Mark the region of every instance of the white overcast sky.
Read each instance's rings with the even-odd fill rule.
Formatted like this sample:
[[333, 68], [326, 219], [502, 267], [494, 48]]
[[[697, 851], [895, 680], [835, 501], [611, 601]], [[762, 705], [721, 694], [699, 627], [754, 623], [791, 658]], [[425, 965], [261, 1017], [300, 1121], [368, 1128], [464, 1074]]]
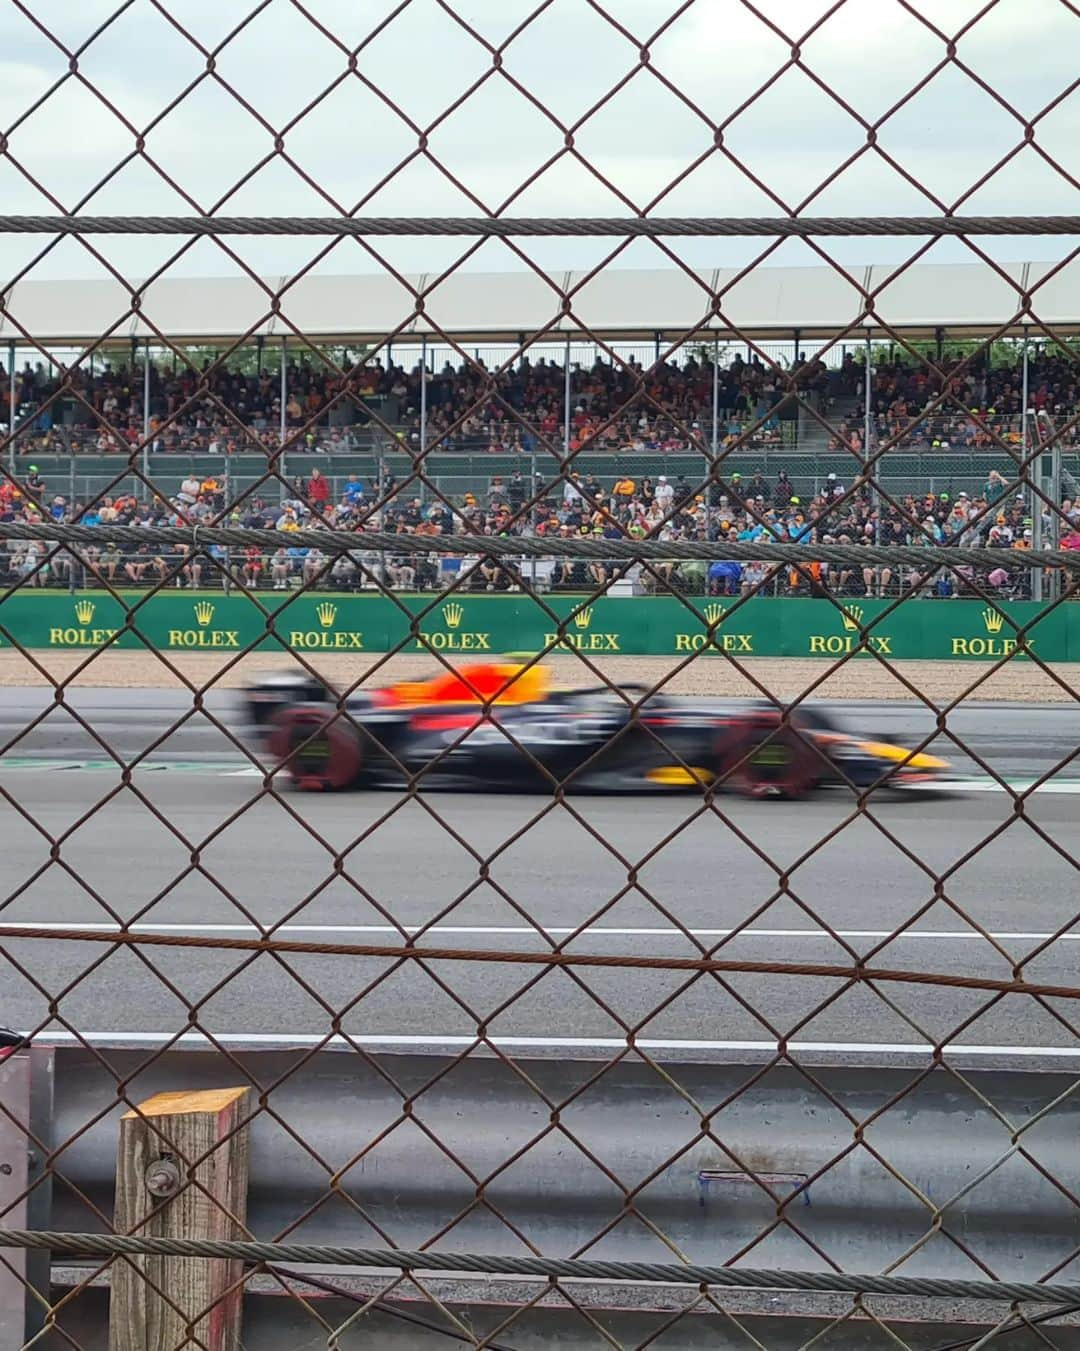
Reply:
[[[161, 109], [206, 68], [205, 56], [146, 0], [24, 0], [31, 13], [73, 49], [112, 15], [118, 16], [79, 56], [79, 72], [139, 129], [148, 128], [146, 151], [207, 210], [272, 149], [272, 134], [209, 77], [159, 123]], [[138, 158], [83, 200], [133, 149], [133, 134], [77, 79], [69, 76], [28, 118], [25, 113], [67, 70], [68, 60], [10, 0], [0, 0], [0, 119], [12, 156], [65, 206], [91, 214], [190, 213], [193, 208]], [[780, 214], [776, 205], [717, 151], [659, 202], [652, 199], [712, 144], [708, 126], [643, 68], [577, 131], [580, 152], [637, 205], [663, 215]], [[562, 144], [562, 133], [497, 72], [430, 134], [431, 151], [491, 209], [514, 215], [624, 215], [628, 208], [567, 156], [507, 205], [507, 199]], [[377, 183], [416, 148], [416, 132], [351, 75], [284, 136], [286, 151], [348, 211], [366, 197], [363, 214], [477, 214], [478, 208], [428, 162], [416, 160], [375, 193]], [[584, 0], [453, 0], [452, 8], [495, 45], [531, 14], [541, 12], [505, 50], [504, 68], [564, 123], [572, 123], [639, 64], [637, 49]], [[361, 53], [357, 67], [419, 125], [428, 126], [492, 65], [490, 55], [433, 0], [304, 0], [304, 8], [351, 49], [398, 7], [402, 11]], [[261, 11], [217, 56], [217, 71], [277, 130], [345, 71], [347, 58], [289, 0], [172, 0], [168, 10], [205, 47], [216, 47], [248, 12]], [[953, 65], [884, 124], [879, 144], [950, 205], [1023, 138], [1021, 124]], [[695, 0], [650, 47], [652, 65], [714, 121], [724, 121], [789, 59], [789, 45], [738, 0]], [[942, 59], [943, 43], [895, 0], [849, 0], [804, 43], [805, 64], [869, 120], [879, 117]], [[725, 144], [793, 207], [865, 141], [863, 129], [804, 74], [791, 69], [729, 127]], [[1066, 91], [1080, 70], [1080, 17], [1061, 0], [1001, 0], [960, 39], [958, 56], [1027, 118]], [[963, 204], [965, 212], [1037, 214], [1080, 211], [1078, 188], [1027, 147]], [[934, 214], [938, 208], [872, 152], [802, 208], [808, 214]], [[217, 208], [224, 214], [334, 214], [337, 210], [277, 157]], [[1080, 91], [1037, 122], [1037, 144], [1075, 176], [1080, 172]], [[325, 241], [243, 238], [230, 243], [261, 274], [279, 276], [300, 268]], [[463, 254], [467, 240], [376, 240], [382, 254], [405, 272], [435, 272]], [[127, 278], [143, 277], [178, 249], [176, 238], [95, 240]], [[612, 240], [527, 240], [522, 246], [547, 269], [590, 267], [613, 248]], [[640, 40], [657, 31], [679, 6], [679, 0], [605, 0], [605, 8]], [[672, 244], [694, 266], [738, 265], [762, 252], [768, 242], [705, 240]], [[0, 198], [5, 213], [53, 213], [57, 208], [0, 155]], [[756, 0], [758, 9], [791, 38], [800, 37], [829, 6], [822, 0]], [[894, 262], [911, 254], [911, 240], [824, 240], [830, 254], [846, 263]], [[65, 240], [34, 268], [33, 278], [98, 277], [102, 269], [77, 242]], [[985, 244], [1001, 259], [1059, 259], [1076, 240], [1014, 238]], [[236, 267], [212, 242], [199, 241], [175, 265], [173, 275], [234, 275]], [[955, 32], [983, 7], [986, 0], [910, 0], [942, 30]], [[343, 241], [318, 266], [322, 273], [371, 272], [378, 263], [353, 241]], [[3, 282], [42, 250], [45, 237], [0, 237]], [[503, 243], [489, 241], [466, 264], [473, 270], [519, 269], [522, 264]], [[641, 240], [621, 254], [618, 266], [653, 267], [666, 263], [653, 244]], [[806, 245], [791, 241], [770, 260], [791, 265], [818, 262]], [[931, 261], [971, 259], [961, 242], [937, 245]]]

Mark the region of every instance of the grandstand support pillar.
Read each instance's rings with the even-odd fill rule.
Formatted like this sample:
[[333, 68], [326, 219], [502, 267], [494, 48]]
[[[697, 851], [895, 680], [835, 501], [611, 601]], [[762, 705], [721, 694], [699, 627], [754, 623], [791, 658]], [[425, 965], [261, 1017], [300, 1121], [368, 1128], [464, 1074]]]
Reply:
[[143, 356], [144, 367], [143, 376], [143, 413], [142, 430], [143, 440], [142, 467], [144, 480], [149, 481], [149, 442], [150, 410], [150, 341], [148, 336], [144, 341]]
[[287, 335], [282, 333], [281, 344], [281, 359], [279, 393], [280, 408], [279, 427], [279, 447], [278, 470], [285, 489], [285, 496], [289, 496], [286, 454], [284, 449], [287, 430], [286, 408], [288, 393], [287, 366]]
[[706, 518], [707, 524], [706, 535], [709, 540], [714, 539], [716, 530], [711, 509], [717, 489], [717, 471], [719, 440], [719, 378], [718, 374], [719, 344], [718, 334], [714, 333], [712, 352], [711, 428], [711, 457], [707, 476], [708, 484], [706, 491]]
[[[224, 567], [222, 581], [224, 595], [228, 597], [231, 593], [231, 559], [229, 545], [223, 547], [222, 555]], [[224, 458], [223, 471], [223, 481], [224, 499], [227, 511], [231, 506], [232, 502], [231, 472], [230, 461], [226, 453]]]
[[661, 348], [663, 337], [663, 333], [657, 330], [654, 334], [654, 364], [658, 365], [660, 360]]
[[[870, 334], [868, 329], [865, 340], [864, 377], [864, 413], [863, 446], [864, 474], [871, 454], [872, 417], [872, 344]], [[880, 500], [872, 476], [868, 487], [870, 507], [874, 517], [874, 543], [881, 544]]]
[[[795, 412], [795, 443], [797, 447], [803, 444], [808, 439], [809, 421], [807, 417], [807, 407], [803, 401], [804, 397], [808, 404], [811, 394], [808, 390], [800, 395], [797, 378], [794, 374], [800, 358], [802, 332], [801, 328], [794, 328], [792, 332], [793, 342], [793, 354], [790, 367], [793, 377], [792, 394], [796, 401]], [[815, 472], [815, 496], [818, 490], [817, 485], [818, 477]]]
[[571, 344], [569, 335], [567, 335], [565, 346], [564, 369], [564, 407], [563, 430], [563, 473], [567, 472], [566, 467], [570, 456], [571, 400]]
[[[427, 336], [422, 334], [421, 341], [420, 405], [420, 451], [421, 461], [426, 471], [427, 428]], [[423, 502], [424, 476], [421, 473], [419, 485], [421, 496]]]
[[719, 341], [718, 335], [714, 333], [712, 357], [712, 409], [711, 450], [714, 466], [718, 455], [719, 437], [718, 433], [719, 413], [719, 389], [718, 366]]
[[8, 345], [9, 419], [8, 432], [11, 439], [9, 443], [9, 457], [10, 471], [14, 476], [16, 467], [16, 454], [14, 436], [17, 418], [16, 385], [16, 345], [14, 340], [9, 340]]
[[[532, 504], [529, 509], [530, 521], [530, 528], [527, 533], [531, 537], [535, 537], [537, 533], [539, 510], [538, 504], [533, 499], [537, 491], [537, 478], [535, 442], [531, 442], [529, 451], [530, 467], [529, 483], [527, 493]], [[533, 553], [529, 558], [531, 591], [535, 594], [537, 582], [536, 575], [537, 559]]]
[[[75, 456], [72, 452], [68, 457], [69, 461], [69, 484], [68, 511], [70, 520], [77, 520], [74, 511], [76, 500], [76, 485]], [[76, 588], [76, 568], [81, 566], [81, 555], [69, 550], [68, 555], [68, 586], [69, 594], [74, 595]]]
[[[384, 502], [385, 468], [384, 451], [380, 449], [377, 452], [377, 499], [379, 515], [379, 527], [381, 531], [386, 520], [386, 506]], [[385, 549], [380, 548], [378, 556], [378, 589], [383, 589], [387, 587], [386, 557]]]
[[[1055, 429], [1050, 429], [1053, 439], [1050, 449], [1050, 459], [1051, 471], [1049, 496], [1051, 500], [1049, 548], [1056, 551], [1060, 548], [1061, 526], [1061, 508], [1063, 499], [1062, 484], [1062, 456], [1061, 445]], [[1061, 571], [1056, 569], [1048, 576], [1049, 590], [1049, 599], [1057, 600], [1060, 594], [1060, 587], [1066, 580]]]
[[263, 369], [264, 346], [265, 342], [264, 335], [260, 334], [256, 336], [256, 370], [257, 376], [262, 377]]
[[[1037, 455], [1029, 466], [1027, 462], [1032, 449], [1032, 439], [1030, 434], [1029, 393], [1029, 333], [1025, 325], [1021, 357], [1022, 388], [1021, 393], [1021, 432], [1022, 456], [1025, 466], [1022, 472], [1023, 478], [1029, 489], [1027, 499], [1031, 504], [1032, 552], [1036, 557], [1043, 547], [1042, 516], [1042, 499], [1031, 488], [1041, 488], [1040, 471], [1040, 462]], [[1042, 601], [1044, 597], [1044, 573], [1040, 565], [1032, 568], [1031, 583], [1033, 600]]]
[[938, 326], [935, 330], [935, 343], [936, 363], [940, 366], [943, 356], [944, 329]]

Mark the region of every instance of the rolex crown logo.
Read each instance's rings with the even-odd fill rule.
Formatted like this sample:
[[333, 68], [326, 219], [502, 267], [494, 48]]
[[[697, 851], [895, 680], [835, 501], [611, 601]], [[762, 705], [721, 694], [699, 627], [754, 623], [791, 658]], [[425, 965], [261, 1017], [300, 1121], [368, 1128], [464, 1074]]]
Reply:
[[715, 625], [723, 619], [725, 612], [725, 607], [718, 603], [714, 602], [706, 605], [703, 612], [707, 623], [711, 626]]
[[592, 618], [592, 611], [591, 607], [587, 607], [576, 612], [573, 617], [573, 622], [577, 628], [583, 630], [588, 629]]
[[196, 620], [200, 627], [206, 627], [211, 623], [215, 610], [215, 606], [210, 601], [201, 601], [195, 603], [193, 607]]
[[95, 609], [95, 604], [87, 599], [76, 602], [74, 609], [77, 621], [82, 625], [89, 625], [94, 617]]
[[845, 630], [852, 631], [857, 631], [860, 627], [862, 623], [864, 612], [863, 608], [858, 606], [850, 606], [842, 609], [841, 613], [842, 623]]
[[442, 613], [446, 624], [449, 629], [455, 629], [459, 628], [462, 622], [464, 614], [463, 607], [455, 602], [450, 602], [442, 608]]
[[994, 635], [1000, 633], [1004, 624], [1004, 616], [998, 611], [988, 607], [982, 611], [982, 616], [985, 628], [988, 634]]
[[316, 613], [320, 625], [324, 628], [330, 628], [333, 624], [336, 618], [337, 612], [337, 607], [334, 603], [326, 601], [321, 603], [317, 606]]

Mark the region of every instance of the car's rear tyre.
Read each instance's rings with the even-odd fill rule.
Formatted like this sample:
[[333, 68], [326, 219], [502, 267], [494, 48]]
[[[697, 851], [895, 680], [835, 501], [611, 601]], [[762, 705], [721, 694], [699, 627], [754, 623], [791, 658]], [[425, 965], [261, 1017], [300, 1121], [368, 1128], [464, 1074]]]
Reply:
[[721, 788], [750, 797], [776, 797], [797, 800], [812, 791], [821, 778], [822, 766], [819, 757], [803, 735], [789, 726], [782, 726], [778, 715], [755, 716], [747, 725], [725, 740], [719, 751], [717, 781]]
[[280, 767], [297, 788], [308, 791], [339, 791], [353, 786], [359, 778], [363, 762], [363, 754], [359, 732], [351, 723], [340, 717], [329, 720], [326, 712], [315, 708], [293, 708], [280, 711], [273, 716], [270, 747], [275, 767]]

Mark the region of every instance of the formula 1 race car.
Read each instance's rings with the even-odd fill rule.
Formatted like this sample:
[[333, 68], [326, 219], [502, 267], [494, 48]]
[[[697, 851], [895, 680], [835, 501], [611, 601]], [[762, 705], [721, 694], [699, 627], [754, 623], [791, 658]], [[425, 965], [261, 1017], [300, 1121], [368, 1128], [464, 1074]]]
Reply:
[[302, 790], [401, 787], [414, 783], [430, 789], [489, 791], [668, 792], [709, 787], [756, 797], [799, 798], [820, 787], [920, 789], [947, 787], [948, 762], [883, 740], [864, 739], [842, 729], [823, 710], [799, 706], [785, 719], [775, 706], [733, 705], [655, 693], [643, 686], [557, 690], [546, 668], [493, 662], [444, 672], [427, 681], [407, 682], [343, 697], [307, 674], [291, 673], [266, 679], [246, 692], [246, 717], [274, 766]]

